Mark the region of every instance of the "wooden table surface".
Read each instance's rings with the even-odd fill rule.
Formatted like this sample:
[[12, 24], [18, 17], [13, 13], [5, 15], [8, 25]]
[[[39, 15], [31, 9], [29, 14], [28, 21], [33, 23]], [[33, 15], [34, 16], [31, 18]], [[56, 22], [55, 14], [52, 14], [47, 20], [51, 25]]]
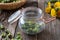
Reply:
[[[20, 31], [19, 27], [17, 26], [17, 22], [12, 25], [12, 28], [14, 26], [14, 27], [17, 26], [16, 32], [20, 32], [22, 36], [23, 40], [60, 40], [60, 20], [59, 19], [57, 19], [49, 23], [46, 24], [45, 29], [41, 32], [39, 34], [31, 36], [31, 35], [24, 34], [23, 32]], [[38, 6], [40, 8], [44, 11], [44, 2], [45, 0], [41, 0], [39, 1]], [[2, 11], [3, 14], [6, 13], [6, 15], [10, 16], [13, 13], [12, 11]], [[8, 27], [7, 21], [5, 21], [3, 22], [5, 26], [7, 26]], [[45, 15], [45, 17], [48, 17], [49, 15]], [[7, 18], [5, 17], [5, 18]], [[14, 25], [16, 25], [14, 26]], [[0, 18], [1, 19], [1, 18]]]

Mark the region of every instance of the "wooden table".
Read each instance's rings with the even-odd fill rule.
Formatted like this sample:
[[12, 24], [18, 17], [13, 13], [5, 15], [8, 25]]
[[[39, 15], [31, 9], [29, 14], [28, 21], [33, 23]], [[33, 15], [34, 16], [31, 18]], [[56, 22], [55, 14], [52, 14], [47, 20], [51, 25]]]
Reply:
[[[20, 31], [19, 27], [17, 26], [16, 32], [21, 32], [21, 34], [23, 38], [23, 40], [60, 40], [60, 20], [59, 19], [54, 20], [54, 21], [50, 22], [50, 23], [46, 24], [45, 29], [41, 32], [39, 34], [31, 36], [31, 35], [24, 34], [24, 33]], [[38, 7], [40, 7], [44, 11], [44, 1], [42, 0], [39, 1]], [[14, 13], [12, 11], [9, 12], [9, 11], [3, 11], [3, 13], [6, 13], [7, 15], [10, 16], [10, 14]], [[7, 21], [4, 22], [4, 25], [8, 27]], [[17, 25], [17, 22], [13, 24], [12, 28], [14, 26], [15, 27]], [[45, 17], [48, 17], [49, 15], [45, 15]], [[8, 14], [9, 13], [9, 14]], [[5, 24], [6, 23], [6, 24]], [[15, 25], [15, 26], [14, 25]], [[16, 34], [16, 33], [15, 33]]]

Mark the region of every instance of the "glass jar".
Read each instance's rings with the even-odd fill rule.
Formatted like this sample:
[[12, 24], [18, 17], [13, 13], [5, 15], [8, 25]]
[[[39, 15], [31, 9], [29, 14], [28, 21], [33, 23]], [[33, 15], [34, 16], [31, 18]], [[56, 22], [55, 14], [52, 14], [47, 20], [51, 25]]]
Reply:
[[26, 33], [27, 34], [33, 35], [39, 33], [43, 31], [45, 27], [45, 24], [52, 21], [56, 19], [57, 18], [46, 18], [49, 20], [45, 20], [46, 16], [44, 19], [43, 17], [43, 13], [41, 9], [36, 7], [29, 7], [25, 8], [21, 10], [19, 10], [15, 12], [9, 17], [8, 22], [10, 24], [14, 23], [15, 22], [19, 19], [18, 25], [22, 32]]
[[28, 8], [30, 7], [26, 8], [23, 10], [22, 11], [22, 16], [19, 21], [19, 26], [21, 30], [25, 33], [30, 34], [36, 34], [42, 31], [45, 27], [45, 22], [44, 24], [43, 20], [38, 20], [42, 17], [43, 13], [42, 15], [42, 10], [36, 7], [34, 7]]

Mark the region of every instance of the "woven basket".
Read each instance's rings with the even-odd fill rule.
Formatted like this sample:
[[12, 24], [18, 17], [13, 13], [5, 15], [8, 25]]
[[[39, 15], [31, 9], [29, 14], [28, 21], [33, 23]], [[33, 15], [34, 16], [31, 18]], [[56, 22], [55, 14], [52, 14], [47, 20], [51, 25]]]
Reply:
[[9, 3], [0, 3], [0, 9], [9, 10], [15, 9], [20, 7], [27, 1], [25, 0], [20, 0], [22, 1], [18, 1]]

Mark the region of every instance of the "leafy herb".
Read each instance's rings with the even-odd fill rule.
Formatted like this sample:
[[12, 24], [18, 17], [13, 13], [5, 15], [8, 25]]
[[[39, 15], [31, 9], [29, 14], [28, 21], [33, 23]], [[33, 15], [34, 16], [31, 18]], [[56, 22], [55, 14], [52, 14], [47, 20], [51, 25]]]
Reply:
[[0, 31], [3, 31], [1, 32], [0, 33], [2, 34], [0, 34], [4, 40], [9, 40], [7, 39], [16, 40], [22, 40], [22, 38], [20, 34], [20, 32], [18, 32], [16, 37], [14, 39], [13, 37], [8, 29], [5, 29], [3, 25], [0, 25]]
[[30, 21], [28, 22], [27, 22], [23, 24], [22, 23], [22, 28], [26, 33], [30, 34], [31, 32], [31, 34], [38, 33], [40, 31], [41, 25], [37, 24], [39, 23], [34, 23]]

